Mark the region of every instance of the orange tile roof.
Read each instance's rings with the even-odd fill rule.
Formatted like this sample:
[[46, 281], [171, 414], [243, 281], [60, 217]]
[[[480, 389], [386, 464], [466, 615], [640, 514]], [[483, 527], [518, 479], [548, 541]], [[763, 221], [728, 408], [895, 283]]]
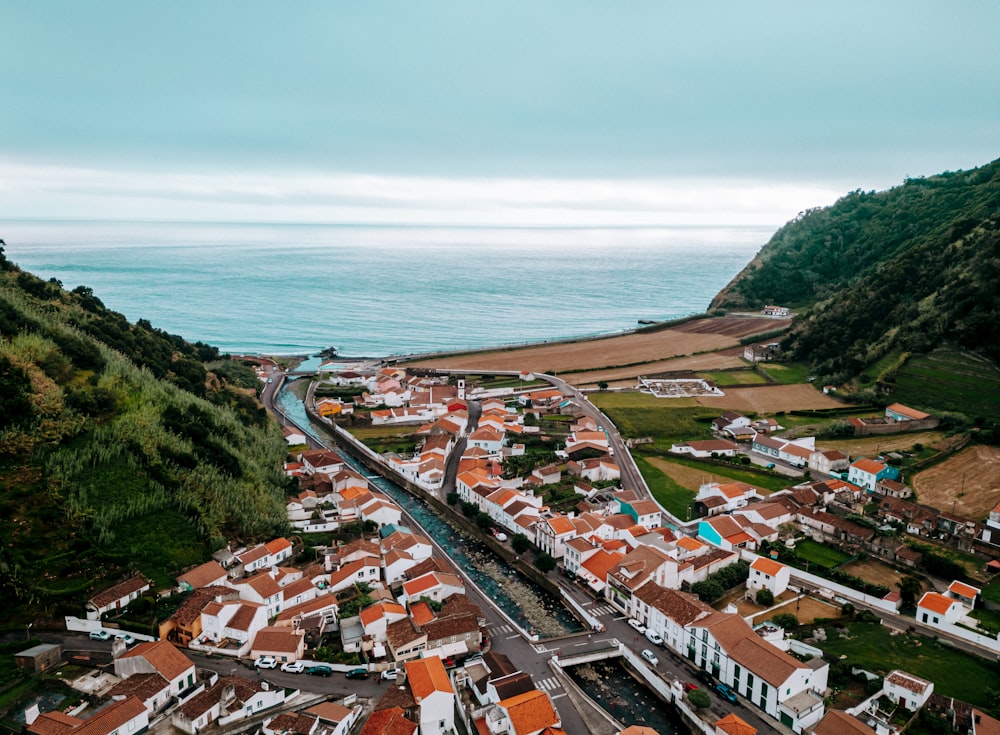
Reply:
[[533, 733], [548, 727], [558, 726], [560, 721], [547, 694], [537, 689], [507, 699], [499, 702], [499, 707], [506, 709], [515, 733]]
[[755, 735], [759, 731], [750, 725], [735, 714], [730, 713], [715, 723], [716, 729], [727, 735]]
[[81, 725], [73, 731], [73, 735], [108, 735], [117, 731], [129, 722], [146, 713], [145, 705], [134, 695], [119, 702], [115, 702], [92, 716]]
[[677, 545], [689, 551], [695, 551], [704, 548], [707, 544], [692, 537], [683, 536], [677, 540]]
[[620, 552], [609, 552], [602, 549], [597, 552], [581, 565], [585, 569], [598, 579], [606, 583], [609, 570], [616, 566], [626, 555]]
[[274, 555], [286, 549], [291, 549], [291, 544], [287, 538], [276, 538], [264, 544], [269, 554]]
[[454, 690], [443, 663], [441, 659], [435, 656], [431, 656], [427, 658], [404, 662], [408, 683], [417, 703], [437, 692], [454, 695]]
[[923, 595], [918, 603], [918, 606], [940, 614], [946, 614], [953, 604], [957, 601], [936, 592], [928, 591]]
[[194, 668], [195, 664], [184, 654], [168, 641], [161, 640], [152, 642], [143, 642], [121, 656], [121, 658], [140, 657], [144, 659], [159, 673], [170, 682], [189, 670]]
[[381, 618], [393, 615], [406, 616], [406, 609], [401, 605], [397, 603], [392, 603], [380, 602], [368, 606], [361, 610], [359, 615], [363, 626], [369, 626]]
[[286, 653], [295, 653], [300, 650], [304, 635], [292, 632], [290, 627], [267, 627], [260, 630], [255, 637], [252, 648], [256, 650], [271, 651]]
[[393, 707], [389, 709], [375, 711], [369, 716], [358, 735], [417, 735], [418, 724], [406, 718], [404, 711], [401, 707]]
[[757, 557], [751, 565], [751, 568], [760, 571], [769, 576], [774, 577], [785, 567], [780, 563], [766, 557]]
[[85, 722], [80, 718], [74, 717], [57, 710], [49, 712], [43, 713], [31, 724], [26, 727], [27, 731], [36, 735], [64, 735]]
[[851, 467], [870, 474], [875, 475], [886, 469], [887, 465], [876, 460], [867, 459], [862, 457], [854, 461], [851, 465]]
[[312, 715], [324, 721], [332, 723], [340, 723], [352, 714], [351, 709], [332, 702], [323, 702], [305, 710], [305, 714]]
[[217, 562], [213, 560], [200, 565], [177, 577], [178, 581], [187, 584], [194, 589], [205, 587], [226, 577], [228, 572]]
[[980, 590], [962, 582], [955, 580], [949, 586], [948, 591], [959, 595], [966, 598], [973, 599], [980, 594]]
[[434, 620], [436, 614], [426, 602], [418, 602], [411, 605], [410, 610], [410, 615], [414, 623], [420, 627]]
[[545, 520], [545, 522], [554, 532], [556, 536], [575, 531], [575, 527], [570, 518], [564, 515], [560, 515]]

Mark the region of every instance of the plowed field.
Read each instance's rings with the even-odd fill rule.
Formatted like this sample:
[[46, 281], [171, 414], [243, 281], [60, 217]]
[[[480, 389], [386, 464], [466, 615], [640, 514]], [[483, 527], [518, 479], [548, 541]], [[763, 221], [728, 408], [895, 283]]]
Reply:
[[701, 396], [696, 399], [700, 405], [716, 407], [722, 410], [728, 409], [746, 413], [754, 412], [763, 413], [771, 413], [782, 411], [814, 409], [839, 407], [843, 405], [818, 390], [810, 384], [795, 384], [767, 386], [750, 388], [724, 388], [725, 396]]
[[967, 448], [956, 455], [914, 476], [912, 482], [920, 503], [942, 510], [951, 511], [971, 519], [982, 520], [1000, 500], [1000, 447], [977, 446]]

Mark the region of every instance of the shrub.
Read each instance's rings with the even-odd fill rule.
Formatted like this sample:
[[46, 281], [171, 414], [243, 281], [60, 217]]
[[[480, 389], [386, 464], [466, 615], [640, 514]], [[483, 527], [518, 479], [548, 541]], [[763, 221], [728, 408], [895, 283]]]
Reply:
[[768, 607], [774, 604], [774, 594], [768, 589], [762, 588], [758, 590], [755, 600], [756, 599], [757, 604]]

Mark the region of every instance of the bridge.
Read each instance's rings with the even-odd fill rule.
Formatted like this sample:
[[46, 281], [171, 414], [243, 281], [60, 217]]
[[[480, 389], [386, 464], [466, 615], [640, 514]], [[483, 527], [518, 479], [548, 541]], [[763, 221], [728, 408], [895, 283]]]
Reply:
[[555, 664], [561, 668], [566, 668], [596, 661], [622, 657], [624, 653], [625, 645], [613, 638], [593, 642], [589, 642], [561, 648], [556, 651], [552, 659]]

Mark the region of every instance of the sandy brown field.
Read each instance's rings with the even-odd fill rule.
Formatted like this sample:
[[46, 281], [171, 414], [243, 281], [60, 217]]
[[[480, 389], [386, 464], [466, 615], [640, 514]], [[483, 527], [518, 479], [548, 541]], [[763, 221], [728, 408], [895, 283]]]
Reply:
[[800, 410], [839, 407], [843, 405], [826, 395], [809, 384], [796, 384], [794, 385], [778, 385], [748, 388], [730, 388], [724, 389], [726, 395], [721, 397], [711, 396], [700, 396], [695, 400], [702, 405], [744, 412], [772, 413], [780, 411]]
[[678, 464], [653, 456], [649, 456], [644, 459], [683, 487], [696, 492], [701, 485], [712, 482], [727, 483], [732, 481], [730, 479], [707, 471]]
[[746, 366], [746, 363], [737, 357], [712, 352], [703, 354], [681, 357], [624, 368], [576, 373], [565, 373], [560, 377], [574, 385], [595, 385], [600, 381], [615, 382], [620, 386], [636, 387], [638, 376], [651, 376], [659, 373], [688, 371], [694, 372]]
[[900, 450], [910, 450], [915, 444], [920, 443], [930, 447], [945, 438], [943, 432], [918, 432], [903, 434], [867, 437], [858, 437], [851, 439], [823, 441], [824, 447], [838, 450], [852, 457], [865, 456], [871, 457], [886, 452]]
[[[668, 369], [686, 369], [658, 367], [658, 364], [676, 357], [734, 347], [742, 336], [787, 326], [785, 321], [760, 318], [721, 317], [695, 320], [670, 329], [653, 332], [641, 332], [574, 342], [559, 342], [506, 350], [486, 351], [455, 356], [442, 355], [407, 364], [459, 369], [553, 371], [560, 373], [606, 367], [609, 377], [596, 377], [596, 372], [584, 374], [580, 381], [591, 382], [604, 379], [616, 379]], [[630, 364], [634, 368], [615, 368]]]
[[840, 568], [844, 571], [870, 583], [883, 585], [893, 590], [897, 589], [895, 584], [902, 578], [903, 574], [885, 565], [869, 559], [855, 562]]
[[974, 446], [966, 449], [941, 463], [915, 475], [911, 480], [920, 503], [975, 519], [983, 519], [1000, 500], [1000, 447]]
[[840, 616], [840, 607], [812, 597], [807, 597], [795, 602], [791, 602], [766, 614], [760, 615], [754, 618], [754, 624], [771, 619], [774, 615], [783, 613], [796, 615], [801, 624], [811, 623], [818, 618], [835, 618]]

